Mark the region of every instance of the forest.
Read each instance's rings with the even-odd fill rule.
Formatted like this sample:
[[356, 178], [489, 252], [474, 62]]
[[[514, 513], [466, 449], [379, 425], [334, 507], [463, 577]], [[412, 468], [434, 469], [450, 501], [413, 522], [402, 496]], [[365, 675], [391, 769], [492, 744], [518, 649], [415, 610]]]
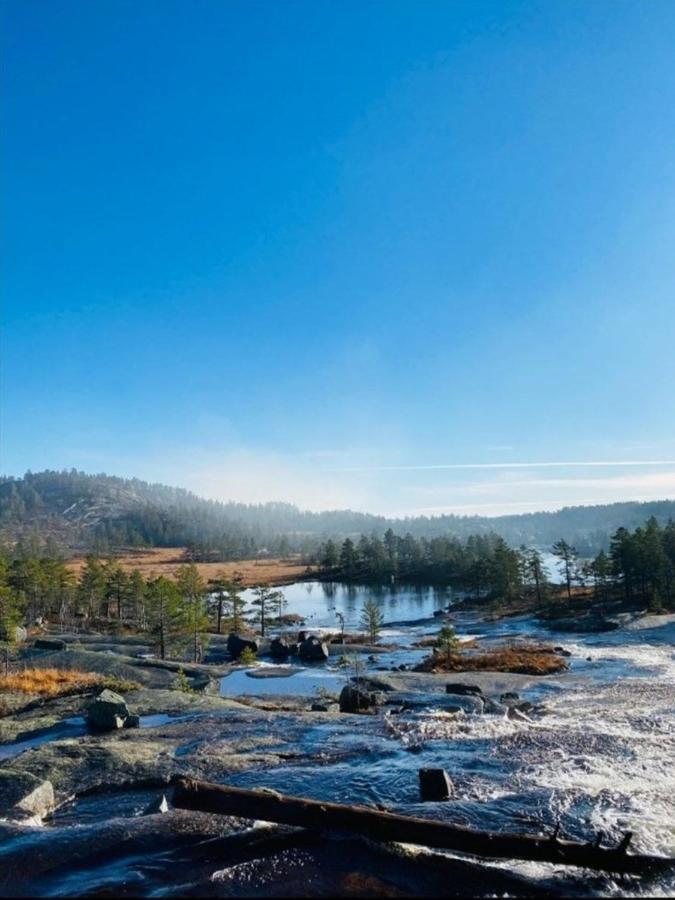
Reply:
[[190, 559], [201, 562], [246, 559], [261, 553], [281, 557], [288, 553], [313, 554], [328, 539], [358, 541], [361, 534], [373, 534], [381, 540], [390, 529], [421, 541], [499, 534], [512, 547], [524, 545], [544, 548], [561, 538], [574, 545], [584, 558], [609, 550], [611, 536], [619, 527], [636, 528], [653, 516], [662, 527], [675, 515], [675, 501], [631, 502], [597, 506], [570, 507], [555, 511], [496, 517], [444, 515], [394, 519], [347, 510], [311, 512], [281, 501], [262, 504], [225, 503], [201, 498], [184, 489], [101, 474], [92, 475], [72, 470], [26, 473], [22, 478], [0, 477], [0, 538], [12, 548], [17, 541], [23, 555], [52, 556], [58, 553], [90, 552], [102, 556], [124, 547], [188, 547]]
[[[388, 584], [395, 582], [451, 586], [471, 592], [473, 599], [499, 609], [524, 599], [540, 607], [549, 602], [570, 600], [577, 588], [585, 588], [598, 603], [620, 594], [627, 602], [658, 611], [675, 610], [675, 521], [663, 527], [654, 518], [632, 532], [622, 526], [612, 536], [609, 553], [601, 551], [592, 559], [582, 560], [576, 548], [561, 538], [551, 546], [561, 572], [562, 584], [551, 585], [544, 569], [541, 553], [533, 548], [511, 549], [499, 535], [474, 535], [463, 542], [456, 538], [415, 539], [412, 535], [398, 536], [390, 528], [383, 537], [362, 535], [356, 542], [347, 537], [340, 545], [330, 539], [321, 546], [317, 559], [323, 579], [355, 583]], [[163, 576], [146, 578], [137, 570], [125, 571], [115, 559], [102, 560], [91, 554], [77, 577], [61, 557], [34, 557], [5, 552], [0, 558], [0, 633], [8, 641], [20, 626], [47, 620], [68, 628], [74, 625], [97, 627], [117, 624], [155, 637], [162, 657], [171, 644], [191, 641], [191, 657], [200, 657], [199, 634], [206, 631], [238, 630], [248, 623], [255, 623], [264, 633], [266, 621], [281, 620], [285, 610], [283, 592], [261, 586], [254, 589], [251, 603], [244, 599], [239, 578], [222, 576], [205, 582], [192, 562], [181, 566], [174, 580]]]
[[[464, 542], [455, 537], [415, 538], [409, 533], [402, 537], [389, 528], [383, 537], [362, 535], [356, 543], [347, 537], [341, 544], [329, 539], [322, 545], [317, 560], [325, 574], [338, 580], [366, 583], [388, 583], [396, 580], [406, 583], [449, 585], [472, 591], [476, 599], [484, 597], [507, 603], [528, 595], [541, 602], [551, 595], [551, 588], [545, 572], [542, 555], [538, 549], [524, 546], [514, 549], [498, 534], [473, 535]], [[608, 553], [601, 549], [594, 557], [583, 559], [577, 548], [561, 537], [551, 545], [551, 552], [556, 557], [565, 593], [570, 600], [574, 588], [591, 586], [597, 599], [621, 590], [627, 602], [638, 602], [656, 609], [675, 609], [675, 523], [672, 519], [663, 527], [652, 516], [646, 524], [631, 531], [622, 526], [611, 536]]]

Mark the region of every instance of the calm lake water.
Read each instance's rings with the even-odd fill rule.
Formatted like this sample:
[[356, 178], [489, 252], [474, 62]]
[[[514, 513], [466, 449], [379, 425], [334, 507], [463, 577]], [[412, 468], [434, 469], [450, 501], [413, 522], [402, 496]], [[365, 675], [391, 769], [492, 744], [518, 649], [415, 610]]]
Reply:
[[[444, 608], [454, 597], [462, 596], [447, 589], [394, 585], [383, 588], [358, 586], [327, 582], [299, 582], [281, 588], [287, 601], [287, 612], [299, 614], [306, 619], [308, 627], [314, 626], [339, 630], [339, 624], [336, 613], [342, 613], [349, 628], [358, 627], [364, 601], [368, 598], [374, 598], [380, 605], [385, 623], [431, 617], [434, 611]], [[253, 599], [253, 591], [245, 591], [244, 595], [249, 601]]]

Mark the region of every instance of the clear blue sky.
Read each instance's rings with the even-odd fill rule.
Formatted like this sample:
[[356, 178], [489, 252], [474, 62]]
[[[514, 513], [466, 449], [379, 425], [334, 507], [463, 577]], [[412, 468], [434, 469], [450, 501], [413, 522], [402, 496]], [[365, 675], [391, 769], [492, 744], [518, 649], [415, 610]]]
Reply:
[[[500, 2], [256, 0], [3, 0], [3, 201], [2, 471], [72, 467], [184, 484], [204, 494], [243, 500], [288, 499], [309, 507], [346, 506], [396, 513], [443, 509], [494, 513], [618, 499], [675, 496], [675, 4], [672, 0]], [[511, 467], [513, 463], [628, 461], [641, 465]]]

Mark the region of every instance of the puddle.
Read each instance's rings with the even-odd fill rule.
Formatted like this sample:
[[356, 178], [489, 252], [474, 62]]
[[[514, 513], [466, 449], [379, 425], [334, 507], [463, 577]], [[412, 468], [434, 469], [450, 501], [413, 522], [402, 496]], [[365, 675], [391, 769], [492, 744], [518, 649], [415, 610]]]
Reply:
[[[350, 677], [347, 671], [315, 667], [280, 666], [268, 667], [261, 666], [254, 669], [237, 670], [222, 678], [220, 684], [220, 695], [229, 697], [240, 696], [292, 695], [309, 696], [320, 693], [325, 690], [337, 695]], [[274, 675], [265, 672], [265, 668], [273, 669]]]
[[[87, 726], [83, 716], [68, 718], [48, 728], [21, 733], [16, 740], [10, 743], [0, 745], [0, 762], [15, 758], [25, 751], [54, 741], [84, 736], [92, 733]], [[140, 728], [147, 728], [155, 727], [178, 721], [187, 717], [173, 716], [166, 714], [154, 714], [140, 717]]]

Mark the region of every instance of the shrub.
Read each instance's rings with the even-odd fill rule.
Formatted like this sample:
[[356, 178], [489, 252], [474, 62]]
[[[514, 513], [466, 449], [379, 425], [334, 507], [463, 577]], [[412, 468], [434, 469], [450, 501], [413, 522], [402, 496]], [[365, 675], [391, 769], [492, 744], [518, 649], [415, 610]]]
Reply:
[[182, 668], [179, 668], [177, 676], [174, 685], [174, 689], [189, 694], [193, 694], [195, 692], [191, 685], [189, 680]]
[[256, 655], [254, 651], [249, 647], [245, 647], [242, 651], [239, 657], [239, 662], [245, 665], [250, 665], [256, 662]]

